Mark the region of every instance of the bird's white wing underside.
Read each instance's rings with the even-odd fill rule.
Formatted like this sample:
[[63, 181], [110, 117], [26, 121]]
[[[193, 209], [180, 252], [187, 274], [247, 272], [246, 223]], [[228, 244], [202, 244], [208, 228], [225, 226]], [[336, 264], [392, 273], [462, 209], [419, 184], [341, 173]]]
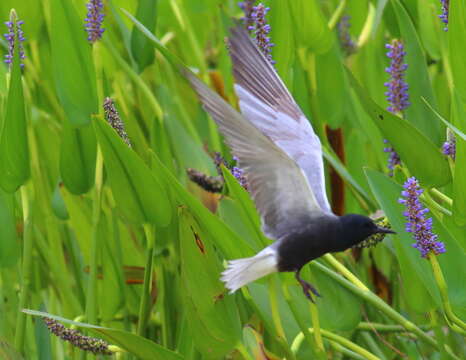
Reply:
[[232, 35], [229, 39], [230, 53], [233, 65], [233, 71], [236, 81], [235, 88], [237, 93], [242, 114], [248, 120], [265, 135], [269, 138], [300, 166], [308, 180], [314, 195], [321, 209], [327, 213], [332, 213], [326, 194], [321, 143], [311, 126], [281, 80], [273, 67], [256, 46], [244, 29], [238, 27], [231, 30]]
[[307, 119], [303, 116], [297, 121], [286, 114], [282, 112], [276, 111], [256, 98], [246, 90], [239, 85], [235, 83], [235, 90], [240, 100], [239, 103], [241, 112], [245, 118], [253, 123], [255, 127], [268, 137], [277, 145], [301, 167], [310, 184], [312, 190], [321, 209], [326, 212], [330, 212], [330, 206], [328, 202], [326, 194], [324, 173], [322, 157], [322, 147], [319, 139], [311, 127]]
[[290, 231], [290, 228], [297, 220], [321, 215], [322, 211], [311, 189], [307, 178], [298, 164], [268, 137], [260, 131], [227, 103], [216, 93], [209, 88], [192, 73], [185, 70], [183, 73], [197, 93], [206, 111], [212, 116], [231, 148], [233, 154], [239, 158], [239, 165], [243, 170], [247, 180], [250, 193], [261, 216], [264, 234], [277, 240]]

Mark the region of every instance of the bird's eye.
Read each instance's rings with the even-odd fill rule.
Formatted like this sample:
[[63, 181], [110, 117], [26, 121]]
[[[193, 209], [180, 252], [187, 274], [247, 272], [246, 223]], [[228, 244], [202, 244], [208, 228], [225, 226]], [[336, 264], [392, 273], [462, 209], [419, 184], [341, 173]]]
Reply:
[[372, 222], [367, 222], [366, 224], [365, 222], [365, 227], [368, 228], [372, 228], [373, 224]]

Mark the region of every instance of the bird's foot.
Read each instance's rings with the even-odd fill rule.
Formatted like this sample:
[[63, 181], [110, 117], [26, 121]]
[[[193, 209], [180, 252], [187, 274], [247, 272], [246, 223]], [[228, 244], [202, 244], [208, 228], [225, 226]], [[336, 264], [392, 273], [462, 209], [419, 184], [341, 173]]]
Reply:
[[299, 280], [300, 285], [302, 286], [303, 292], [305, 295], [311, 302], [315, 303], [315, 302], [311, 294], [311, 293], [315, 295], [317, 297], [321, 297], [321, 296], [315, 287], [314, 287], [309, 283], [301, 279], [302, 280]]

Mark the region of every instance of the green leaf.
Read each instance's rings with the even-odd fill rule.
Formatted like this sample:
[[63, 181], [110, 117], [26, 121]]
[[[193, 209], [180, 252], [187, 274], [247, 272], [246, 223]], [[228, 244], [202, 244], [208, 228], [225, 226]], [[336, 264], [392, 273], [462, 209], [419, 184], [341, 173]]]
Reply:
[[[316, 53], [325, 53], [330, 49], [334, 40], [327, 24], [327, 20], [323, 14], [318, 1], [314, 0], [294, 0], [289, 3], [295, 28], [296, 39], [298, 44], [307, 48]], [[290, 31], [289, 29], [282, 31]]]
[[[141, 72], [149, 65], [153, 62], [155, 55], [153, 49], [149, 46], [149, 42], [143, 34], [135, 28], [133, 28], [131, 34], [131, 52], [137, 64], [138, 64], [139, 72]], [[155, 29], [158, 12], [157, 11], [158, 0], [139, 0], [136, 16], [148, 29], [153, 30]]]
[[[453, 217], [457, 225], [466, 226], [466, 166], [462, 165], [466, 163], [466, 139], [462, 136], [456, 136], [456, 148], [455, 165], [453, 183]], [[466, 115], [466, 105], [457, 92], [454, 92], [452, 99], [452, 107], [451, 112], [452, 122], [461, 126], [463, 130], [466, 129], [464, 123]]]
[[83, 20], [78, 15], [72, 1], [50, 0], [51, 8], [51, 22], [49, 27], [54, 78], [57, 94], [65, 112], [68, 121], [74, 127], [90, 124], [92, 114], [97, 112], [98, 104], [93, 61], [91, 55], [91, 46], [87, 43]]
[[406, 52], [405, 61], [408, 65], [406, 72], [406, 80], [409, 85], [409, 100], [410, 104], [404, 111], [406, 119], [425, 135], [430, 141], [439, 146], [441, 137], [439, 123], [434, 115], [426, 109], [422, 102], [421, 97], [425, 98], [436, 108], [436, 104], [427, 69], [426, 60], [419, 38], [408, 14], [405, 9], [398, 0], [394, 0], [393, 5], [397, 18]]
[[226, 290], [220, 279], [220, 274], [223, 268], [210, 238], [199, 226], [187, 208], [180, 208], [179, 215], [180, 252], [181, 268], [181, 277], [185, 291], [188, 316], [191, 320], [190, 326], [195, 345], [201, 353], [212, 359], [219, 359], [235, 348], [241, 337], [241, 328], [233, 297], [226, 294]]
[[345, 73], [342, 64], [342, 60], [338, 43], [335, 41], [331, 49], [325, 53], [315, 56], [315, 72], [317, 88], [316, 91], [316, 101], [318, 105], [318, 109], [319, 117], [333, 129], [340, 127], [344, 117], [347, 112], [347, 106], [348, 96], [346, 95], [349, 91]]
[[[429, 108], [438, 118], [440, 120], [458, 136], [464, 140], [466, 140], [466, 134], [463, 132], [458, 128], [445, 119], [435, 110], [433, 108], [424, 98], [422, 98], [425, 103]], [[458, 121], [460, 123], [462, 119], [462, 118], [458, 116], [459, 117], [455, 117]], [[460, 101], [460, 99], [456, 97], [457, 98], [453, 97], [457, 102]], [[457, 104], [457, 106], [461, 106], [458, 103]], [[454, 104], [453, 101], [452, 104]]]
[[373, 170], [365, 168], [365, 170], [371, 189], [388, 218], [391, 225], [397, 234], [393, 236], [393, 245], [397, 255], [396, 257], [400, 265], [404, 293], [403, 297], [410, 307], [419, 312], [425, 312], [440, 304], [440, 300], [438, 290], [432, 275], [432, 271], [427, 260], [421, 258], [419, 251], [411, 246], [414, 242], [410, 234], [405, 231], [405, 220], [403, 213], [405, 210], [404, 206], [397, 201], [401, 197], [402, 186], [394, 182], [386, 176]]
[[166, 192], [165, 187], [152, 173], [142, 160], [133, 150], [129, 148], [108, 123], [101, 119], [96, 119], [94, 126], [100, 146], [105, 162], [104, 162], [108, 180], [117, 203], [120, 210], [129, 221], [137, 223], [153, 223], [159, 226], [166, 226], [170, 221], [171, 214], [170, 210], [170, 204]]
[[464, 54], [464, 40], [466, 37], [466, 5], [464, 1], [451, 1], [449, 9], [448, 40], [448, 48], [451, 71], [454, 75], [452, 78], [455, 87], [458, 91], [463, 101], [466, 102], [466, 60]]
[[14, 195], [5, 193], [0, 189], [0, 226], [2, 234], [2, 238], [0, 242], [0, 268], [4, 267], [8, 267], [16, 264], [20, 255], [20, 244], [17, 237], [16, 228], [16, 224], [14, 208]]
[[228, 188], [228, 193], [232, 198], [237, 200], [237, 204], [239, 204], [239, 213], [236, 215], [241, 217], [245, 225], [250, 227], [250, 228], [255, 234], [255, 249], [258, 251], [270, 244], [270, 240], [264, 236], [261, 230], [261, 222], [260, 217], [254, 203], [249, 194], [241, 185], [238, 181], [226, 167], [222, 166], [222, 170], [225, 182]]
[[1, 131], [0, 148], [0, 187], [5, 191], [11, 193], [15, 191], [30, 177], [28, 140], [27, 133], [27, 121], [26, 117], [19, 55], [18, 46], [15, 46], [11, 73], [11, 77], [6, 108], [6, 112]]
[[366, 112], [369, 114], [384, 136], [389, 141], [400, 156], [402, 160], [416, 177], [426, 186], [439, 186], [444, 185], [451, 181], [451, 174], [447, 160], [438, 147], [435, 145], [410, 123], [406, 120], [394, 115], [378, 106], [368, 95], [351, 73], [348, 71], [350, 82]]
[[61, 146], [60, 163], [60, 171], [63, 182], [67, 189], [72, 193], [77, 195], [85, 193], [93, 186], [95, 178], [96, 140], [91, 124], [77, 128], [72, 128], [68, 122], [64, 122], [63, 139]]
[[205, 232], [213, 239], [215, 239], [215, 244], [224, 255], [228, 258], [238, 258], [250, 256], [254, 254], [254, 249], [245, 241], [235, 233], [223, 222], [219, 218], [213, 214], [196, 198], [185, 189], [174, 176], [165, 166], [154, 153], [152, 157], [154, 164], [154, 170], [158, 173], [172, 193], [175, 200], [178, 204], [187, 206], [192, 214]]
[[270, 19], [271, 31], [271, 37], [275, 45], [272, 49], [273, 58], [276, 62], [275, 67], [281, 78], [288, 88], [292, 88], [291, 84], [292, 76], [291, 68], [294, 61], [295, 50], [294, 41], [294, 31], [283, 31], [283, 29], [291, 29], [293, 25], [293, 21], [291, 17], [290, 5], [284, 1], [273, 2], [273, 11], [271, 11], [267, 14]]
[[151, 341], [140, 336], [121, 330], [102, 327], [84, 323], [77, 322], [44, 312], [26, 309], [22, 311], [27, 314], [44, 318], [47, 317], [58, 321], [64, 323], [87, 329], [94, 334], [101, 336], [107, 341], [122, 348], [141, 359], [154, 360], [154, 359], [167, 360], [183, 360], [182, 356]]

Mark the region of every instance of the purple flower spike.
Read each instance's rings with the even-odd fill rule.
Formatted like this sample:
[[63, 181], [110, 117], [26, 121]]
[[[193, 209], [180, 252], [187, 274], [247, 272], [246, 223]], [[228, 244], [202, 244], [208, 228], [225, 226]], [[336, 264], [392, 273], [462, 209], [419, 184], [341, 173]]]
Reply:
[[[394, 149], [394, 148], [388, 145], [384, 148], [384, 152], [389, 153], [388, 163], [387, 168], [388, 166], [389, 172], [388, 174], [391, 178], [394, 174], [394, 170], [396, 166], [401, 164], [401, 162], [400, 158], [398, 154]], [[389, 144], [388, 140], [384, 139], [384, 144]]]
[[448, 31], [448, 26], [449, 8], [449, 4], [450, 0], [441, 0], [441, 8], [442, 14], [438, 15], [438, 16], [442, 21], [445, 24], [444, 31]]
[[385, 94], [390, 105], [387, 110], [393, 113], [401, 113], [405, 108], [409, 106], [408, 84], [404, 81], [404, 73], [408, 66], [409, 65], [403, 63], [405, 54], [403, 43], [399, 40], [395, 39], [390, 44], [386, 44], [386, 48], [390, 50], [385, 54], [391, 59], [390, 66], [385, 69], [390, 75], [390, 80], [384, 84], [389, 89]]
[[337, 27], [339, 39], [340, 44], [346, 56], [348, 56], [356, 52], [356, 45], [351, 38], [349, 31], [351, 25], [349, 19], [350, 21], [350, 16], [346, 15], [342, 17], [338, 23], [338, 27]]
[[270, 8], [265, 6], [261, 3], [253, 7], [253, 11], [251, 17], [254, 23], [248, 29], [254, 33], [256, 43], [259, 48], [272, 65], [276, 63], [272, 58], [271, 52], [274, 45], [268, 35], [271, 29], [270, 25], [266, 21], [266, 15]]
[[88, 34], [88, 38], [87, 38], [89, 42], [93, 43], [100, 39], [102, 35], [105, 30], [102, 26], [104, 15], [102, 11], [103, 9], [103, 4], [102, 0], [89, 0], [86, 6], [88, 10], [87, 15], [85, 19], [86, 24], [85, 25], [85, 29]]
[[[384, 84], [388, 89], [386, 93], [387, 99], [390, 104], [387, 108], [387, 110], [393, 113], [400, 113], [409, 106], [408, 84], [404, 81], [404, 73], [408, 66], [409, 65], [403, 63], [405, 54], [403, 43], [399, 40], [395, 39], [390, 44], [386, 44], [386, 48], [390, 50], [385, 54], [391, 59], [390, 66], [385, 69], [390, 75], [389, 81]], [[392, 146], [388, 146], [383, 150], [390, 154], [388, 161], [389, 176], [393, 176], [393, 171], [396, 165], [400, 164], [400, 157]], [[383, 141], [388, 144], [387, 140]]]
[[238, 3], [238, 6], [242, 9], [244, 13], [244, 17], [241, 18], [245, 26], [248, 31], [254, 25], [254, 21], [252, 17], [252, 14], [254, 10], [254, 6], [255, 0], [246, 0]]
[[[230, 172], [231, 170], [232, 175], [237, 179], [240, 184], [244, 189], [248, 190], [248, 186], [246, 177], [244, 175], [244, 171], [240, 168], [236, 166], [232, 166]], [[234, 156], [233, 159], [236, 163], [238, 160], [238, 158]]]
[[455, 160], [456, 152], [456, 138], [452, 131], [449, 129], [447, 129], [447, 141], [443, 144], [442, 149], [443, 154], [450, 157], [454, 160]]
[[[4, 62], [9, 65], [10, 71], [13, 62], [14, 52], [15, 46], [18, 46], [19, 56], [21, 60], [25, 59], [25, 55], [24, 50], [23, 43], [25, 40], [24, 34], [22, 30], [23, 21], [19, 20], [17, 14], [13, 8], [10, 13], [10, 20], [4, 23], [8, 27], [8, 32], [4, 36], [8, 44], [8, 52], [5, 56]], [[24, 68], [24, 64], [21, 61], [20, 66]]]
[[427, 218], [424, 216], [429, 210], [422, 205], [418, 197], [424, 192], [419, 186], [418, 180], [414, 177], [410, 177], [404, 184], [404, 191], [400, 194], [404, 197], [399, 199], [400, 203], [406, 206], [406, 211], [403, 213], [407, 220], [406, 227], [406, 231], [412, 233], [413, 239], [416, 241], [413, 245], [414, 248], [418, 249], [424, 259], [431, 251], [436, 255], [446, 252], [443, 242], [437, 240], [438, 236], [432, 232], [432, 218]]

